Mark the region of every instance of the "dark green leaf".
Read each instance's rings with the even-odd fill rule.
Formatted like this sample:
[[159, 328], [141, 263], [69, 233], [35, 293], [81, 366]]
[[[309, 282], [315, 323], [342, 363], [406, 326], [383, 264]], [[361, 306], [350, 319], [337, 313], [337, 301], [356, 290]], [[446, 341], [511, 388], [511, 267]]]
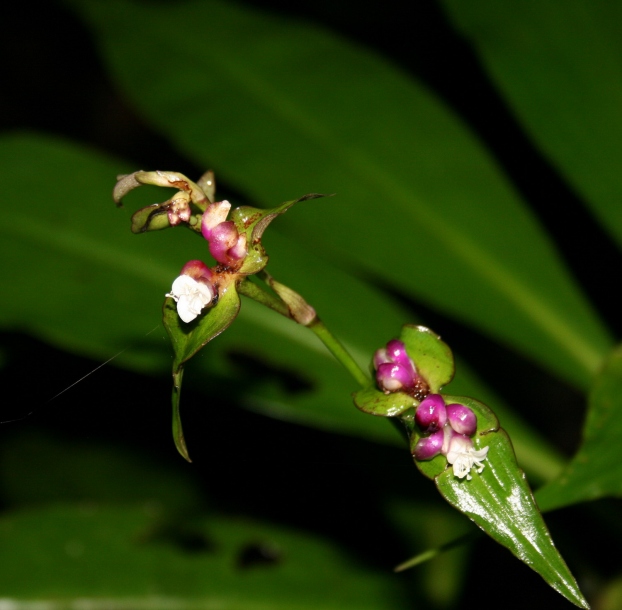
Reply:
[[[353, 265], [515, 347], [576, 384], [587, 386], [609, 347], [610, 339], [562, 264], [549, 240], [477, 141], [442, 104], [395, 67], [319, 28], [249, 10], [241, 5], [216, 0], [144, 6], [125, 1], [89, 2], [74, 0], [92, 21], [114, 74], [155, 125], [188, 154], [220, 173], [267, 206], [303, 189], [339, 193], [338, 199], [298, 208], [295, 214], [287, 214], [279, 224], [305, 245], [340, 265]], [[184, 23], [184, 35], [173, 45], [167, 44], [173, 23]]]
[[589, 397], [589, 407], [583, 433], [583, 441], [579, 450], [559, 477], [538, 491], [536, 495], [539, 504], [543, 510], [550, 510], [576, 503], [608, 496], [622, 496], [622, 466], [620, 462], [620, 448], [622, 444], [622, 347], [618, 347], [612, 353], [603, 370], [596, 380]]
[[[483, 435], [478, 434], [475, 441], [476, 448], [489, 447], [484, 469], [480, 474], [474, 474], [471, 480], [457, 478], [449, 467], [436, 477], [437, 487], [447, 501], [470, 518], [483, 530], [495, 540], [510, 550], [514, 555], [533, 569], [550, 585], [575, 605], [584, 608], [589, 607], [576, 582], [554, 544], [535, 502], [522, 470], [517, 465], [511, 443], [505, 431], [500, 430]], [[456, 397], [446, 397], [447, 401], [464, 402]]]
[[[203, 550], [190, 553], [163, 532], [148, 509], [119, 507], [107, 508], [95, 506], [75, 507], [59, 505], [52, 508], [5, 514], [0, 521], [0, 586], [3, 602], [16, 609], [38, 607], [74, 608], [78, 605], [99, 610], [171, 610], [203, 610], [219, 607], [241, 610], [274, 609], [325, 610], [396, 610], [408, 608], [405, 597], [395, 586], [395, 577], [372, 570], [319, 538], [258, 523], [213, 518], [192, 522], [194, 536], [203, 542]], [[263, 564], [249, 563], [244, 559], [254, 548], [259, 556], [263, 553], [268, 558]]]
[[622, 105], [622, 63], [622, 4], [606, 0], [547, 0], [528, 5], [517, 0], [504, 1], [486, 0], [465, 3], [458, 0], [443, 0], [449, 14], [463, 33], [472, 41], [495, 82], [533, 139], [554, 162], [565, 178], [591, 207], [607, 229], [622, 243], [622, 216], [619, 212], [619, 202], [622, 197], [622, 184], [620, 180], [622, 128], [620, 109]]

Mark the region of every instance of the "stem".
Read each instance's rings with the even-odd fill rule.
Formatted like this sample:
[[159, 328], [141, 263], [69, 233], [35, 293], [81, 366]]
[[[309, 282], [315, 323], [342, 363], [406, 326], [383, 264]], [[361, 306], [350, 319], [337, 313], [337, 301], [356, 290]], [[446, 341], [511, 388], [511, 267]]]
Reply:
[[368, 376], [347, 351], [341, 342], [332, 334], [318, 316], [310, 323], [307, 326], [324, 344], [335, 357], [346, 369], [359, 384], [363, 387], [367, 386], [369, 382]]
[[[301, 323], [297, 313], [310, 311], [313, 318], [310, 322], [300, 324], [311, 330], [363, 388], [370, 382], [366, 373], [356, 362], [342, 344], [328, 329], [315, 313], [297, 293], [275, 281], [264, 271], [260, 276], [274, 289], [278, 291], [279, 296], [275, 296], [256, 284], [247, 279], [243, 280], [238, 286], [238, 292], [297, 322]], [[284, 302], [282, 296], [286, 297], [291, 303]]]
[[247, 279], [245, 279], [238, 284], [238, 292], [258, 302], [267, 307], [288, 318], [292, 319], [292, 316], [287, 305], [278, 297], [268, 292], [258, 285]]

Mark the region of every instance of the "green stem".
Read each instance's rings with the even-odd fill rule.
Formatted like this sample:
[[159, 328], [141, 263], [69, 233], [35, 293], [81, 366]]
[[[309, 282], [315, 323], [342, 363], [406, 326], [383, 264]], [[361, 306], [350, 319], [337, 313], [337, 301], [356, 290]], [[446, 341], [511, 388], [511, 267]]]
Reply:
[[[238, 292], [295, 321], [301, 320], [297, 315], [301, 308], [314, 314], [314, 312], [298, 294], [287, 288], [287, 292], [283, 291], [284, 286], [276, 282], [267, 273], [263, 273], [259, 275], [272, 287], [277, 287], [281, 295], [288, 295], [285, 297], [296, 302], [291, 305], [285, 302], [282, 298], [271, 293], [247, 279], [243, 280], [238, 286]], [[313, 319], [309, 322], [302, 324], [311, 330], [363, 388], [369, 383], [369, 378], [365, 372], [355, 361], [343, 345], [327, 328], [317, 315], [313, 315]], [[296, 307], [297, 311], [292, 311], [292, 306]], [[302, 302], [305, 307], [300, 307]]]
[[239, 283], [237, 288], [239, 293], [252, 299], [288, 318], [293, 319], [288, 307], [280, 298], [268, 292], [258, 285], [248, 279], [244, 279]]
[[316, 316], [314, 320], [307, 326], [324, 344], [335, 357], [346, 369], [363, 388], [369, 384], [369, 378], [365, 372], [352, 357], [339, 340], [332, 334], [321, 320]]

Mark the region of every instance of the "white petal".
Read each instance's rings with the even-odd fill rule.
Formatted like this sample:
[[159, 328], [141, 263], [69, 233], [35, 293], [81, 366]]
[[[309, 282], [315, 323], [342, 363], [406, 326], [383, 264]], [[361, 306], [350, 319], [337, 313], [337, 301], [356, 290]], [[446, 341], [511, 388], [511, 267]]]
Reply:
[[212, 287], [204, 282], [199, 282], [187, 275], [180, 275], [173, 283], [171, 293], [165, 295], [173, 298], [177, 303], [177, 310], [178, 314], [182, 320], [187, 323], [195, 319], [201, 312], [204, 307], [212, 302], [214, 294]]

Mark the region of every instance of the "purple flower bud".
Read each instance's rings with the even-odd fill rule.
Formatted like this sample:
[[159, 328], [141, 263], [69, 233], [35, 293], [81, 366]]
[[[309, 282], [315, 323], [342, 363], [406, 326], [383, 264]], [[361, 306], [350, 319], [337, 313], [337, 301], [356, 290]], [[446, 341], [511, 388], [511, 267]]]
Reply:
[[219, 224], [211, 230], [211, 236], [209, 240], [209, 250], [214, 259], [220, 263], [226, 265], [230, 262], [228, 255], [228, 250], [235, 246], [238, 242], [239, 234], [233, 221], [226, 221]]
[[395, 339], [390, 341], [389, 341], [386, 347], [387, 356], [394, 362], [406, 368], [414, 379], [416, 373], [416, 369], [413, 362], [407, 354], [404, 343]]
[[245, 234], [243, 234], [238, 237], [236, 244], [230, 248], [227, 252], [227, 256], [233, 260], [238, 261], [244, 259], [248, 253], [247, 244], [247, 238]]
[[425, 432], [433, 432], [442, 429], [447, 420], [447, 414], [444, 400], [440, 394], [429, 394], [418, 406], [415, 413], [415, 420], [418, 426]]
[[407, 388], [412, 386], [413, 380], [408, 371], [404, 369], [401, 365], [393, 363], [383, 363], [379, 365], [376, 376], [377, 382], [381, 389], [386, 392], [394, 392], [399, 391], [403, 388]]
[[374, 369], [377, 370], [381, 364], [388, 363], [392, 362], [387, 353], [386, 348], [382, 348], [377, 350], [374, 354], [373, 363]]
[[202, 222], [201, 227], [204, 238], [209, 241], [211, 238], [213, 229], [221, 223], [225, 221], [232, 205], [226, 200], [225, 201], [213, 203], [208, 206], [202, 217]]
[[441, 453], [444, 438], [444, 434], [442, 430], [438, 430], [429, 436], [420, 439], [413, 450], [413, 456], [418, 460], [429, 460]]
[[212, 271], [200, 260], [191, 260], [183, 266], [180, 272], [180, 275], [187, 275], [198, 281], [208, 284], [211, 284], [213, 277]]
[[471, 409], [461, 404], [449, 404], [446, 408], [448, 421], [451, 426], [457, 433], [471, 436], [476, 433], [477, 422], [477, 418]]

